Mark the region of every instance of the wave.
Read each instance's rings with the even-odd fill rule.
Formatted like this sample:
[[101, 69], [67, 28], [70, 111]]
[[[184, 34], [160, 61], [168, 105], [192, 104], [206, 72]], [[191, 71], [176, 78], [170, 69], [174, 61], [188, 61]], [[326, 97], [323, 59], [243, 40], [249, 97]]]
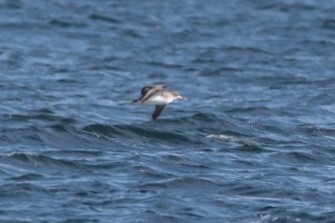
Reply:
[[83, 127], [82, 130], [98, 137], [115, 139], [120, 138], [125, 138], [134, 139], [139, 138], [166, 141], [172, 143], [180, 143], [203, 144], [203, 139], [210, 134], [216, 133], [224, 129], [226, 133], [230, 133], [234, 135], [248, 135], [249, 125], [236, 119], [223, 114], [219, 116], [208, 113], [197, 113], [190, 116], [171, 119], [162, 119], [155, 122], [147, 122], [131, 124], [118, 124], [114, 125], [102, 124], [91, 124]]
[[[37, 171], [27, 177], [38, 177], [45, 172], [66, 171], [82, 171], [86, 169], [92, 170], [99, 169], [113, 168], [118, 167], [123, 165], [122, 163], [113, 161], [101, 163], [96, 163], [92, 164], [84, 160], [79, 160], [72, 157], [64, 158], [54, 158], [48, 155], [40, 155], [23, 152], [14, 152], [2, 155], [0, 158], [1, 163], [5, 163], [9, 167], [16, 167], [19, 172], [21, 172], [22, 168], [26, 171]], [[61, 150], [57, 154], [64, 155]], [[35, 175], [37, 173], [39, 175]]]

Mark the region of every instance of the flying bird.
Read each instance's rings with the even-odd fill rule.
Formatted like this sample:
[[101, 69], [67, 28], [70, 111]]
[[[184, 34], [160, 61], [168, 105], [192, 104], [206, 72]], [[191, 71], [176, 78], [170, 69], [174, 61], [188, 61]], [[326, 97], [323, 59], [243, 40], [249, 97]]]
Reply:
[[172, 102], [177, 99], [184, 100], [187, 98], [181, 96], [178, 92], [173, 91], [169, 91], [165, 89], [166, 85], [164, 84], [153, 84], [155, 85], [146, 86], [142, 88], [140, 98], [132, 101], [132, 103], [135, 103], [140, 102], [140, 104], [147, 105], [155, 105], [155, 109], [152, 115], [152, 120], [155, 121], [159, 116], [163, 110], [166, 105]]

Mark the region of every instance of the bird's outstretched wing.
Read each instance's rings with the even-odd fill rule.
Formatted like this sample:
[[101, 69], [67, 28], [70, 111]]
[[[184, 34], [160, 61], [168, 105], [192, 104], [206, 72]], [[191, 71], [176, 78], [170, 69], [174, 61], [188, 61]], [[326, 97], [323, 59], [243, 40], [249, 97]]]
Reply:
[[148, 86], [143, 87], [141, 90], [141, 94], [140, 98], [133, 100], [132, 103], [138, 103], [136, 102], [141, 101], [142, 104], [150, 97], [159, 91], [163, 90], [166, 86], [164, 83], [159, 83], [161, 84], [156, 84]]
[[142, 104], [144, 102], [153, 95], [159, 91], [163, 90], [164, 89], [166, 85], [164, 84], [157, 84], [155, 85], [147, 86], [142, 88], [141, 93], [141, 97], [140, 99]]
[[152, 115], [152, 120], [154, 121], [158, 118], [165, 106], [166, 105], [156, 105], [155, 110]]

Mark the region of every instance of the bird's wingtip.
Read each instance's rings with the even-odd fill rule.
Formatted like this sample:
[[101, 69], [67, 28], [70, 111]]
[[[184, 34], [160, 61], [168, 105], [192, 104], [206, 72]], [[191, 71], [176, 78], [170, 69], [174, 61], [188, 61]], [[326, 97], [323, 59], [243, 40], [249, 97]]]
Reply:
[[134, 99], [136, 100], [132, 100], [131, 103], [132, 104], [134, 104], [138, 102], [140, 100], [138, 99]]

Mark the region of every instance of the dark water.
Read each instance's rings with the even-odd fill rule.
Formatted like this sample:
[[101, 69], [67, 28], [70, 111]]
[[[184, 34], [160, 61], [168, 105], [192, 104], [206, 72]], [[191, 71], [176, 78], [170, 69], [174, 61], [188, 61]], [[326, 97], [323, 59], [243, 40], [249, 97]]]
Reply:
[[[304, 0], [246, 1], [239, 0], [219, 1], [142, 1], [0, 0], [0, 222], [335, 222], [335, 1]], [[168, 105], [157, 122], [150, 122], [152, 107], [126, 105], [128, 101], [138, 97], [141, 86], [157, 82], [166, 82], [171, 89], [180, 91], [189, 100]]]

